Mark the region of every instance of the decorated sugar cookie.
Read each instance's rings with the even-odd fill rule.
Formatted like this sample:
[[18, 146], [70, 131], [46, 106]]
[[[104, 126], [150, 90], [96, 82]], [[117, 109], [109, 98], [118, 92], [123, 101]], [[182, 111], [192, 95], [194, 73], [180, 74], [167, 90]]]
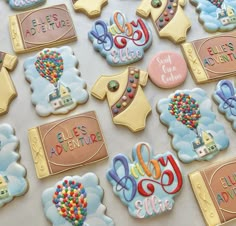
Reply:
[[94, 0], [90, 1], [86, 0], [72, 0], [73, 6], [76, 11], [85, 13], [87, 15], [90, 17], [95, 17], [100, 16], [102, 7], [106, 5], [108, 2], [108, 0]]
[[152, 37], [151, 32], [147, 24], [140, 18], [137, 19], [130, 22], [128, 21], [123, 13], [116, 11], [111, 18], [110, 23], [106, 23], [105, 21], [101, 20], [96, 21], [92, 29], [88, 34], [89, 39], [93, 44], [94, 49], [100, 52], [101, 55], [105, 57], [108, 63], [113, 66], [127, 65], [136, 62], [140, 60], [144, 57], [144, 51], [150, 46], [152, 41]]
[[88, 93], [86, 90], [86, 84], [84, 80], [79, 76], [79, 72], [76, 68], [78, 62], [72, 51], [71, 47], [63, 47], [57, 48], [45, 49], [41, 51], [36, 55], [27, 59], [24, 64], [25, 72], [25, 76], [27, 80], [31, 83], [31, 87], [33, 92], [32, 97], [32, 103], [35, 105], [36, 111], [40, 116], [46, 116], [52, 114], [64, 114], [75, 108], [79, 104], [85, 103], [88, 99]]
[[25, 10], [36, 7], [46, 2], [46, 0], [7, 0], [11, 8], [17, 10]]
[[28, 184], [25, 178], [26, 174], [26, 171], [24, 167], [18, 163], [20, 156], [16, 151], [19, 145], [19, 140], [14, 134], [14, 130], [10, 125], [6, 124], [0, 124], [0, 207], [9, 202], [15, 197], [23, 195], [28, 189]]
[[184, 82], [187, 76], [187, 66], [182, 56], [175, 52], [169, 51], [164, 51], [156, 54], [151, 60], [148, 66], [148, 71], [149, 77], [154, 84], [161, 88], [173, 88], [177, 86], [178, 86]]
[[199, 20], [203, 25], [204, 29], [209, 32], [215, 32], [219, 31], [222, 32], [226, 31], [230, 31], [236, 28], [236, 2], [233, 0], [216, 0], [218, 1], [212, 0], [190, 0], [190, 1], [193, 5], [197, 7], [196, 11], [199, 13]]
[[102, 226], [114, 226], [114, 223], [112, 219], [105, 215], [106, 207], [102, 203], [103, 194], [103, 190], [99, 184], [98, 179], [96, 175], [92, 173], [88, 173], [82, 176], [68, 176], [64, 177], [61, 181], [57, 182], [54, 186], [45, 190], [42, 195], [42, 200], [45, 216], [46, 214], [47, 219], [51, 222], [53, 226], [93, 226], [97, 225]]
[[191, 90], [179, 90], [169, 96], [169, 98], [160, 100], [157, 106], [157, 109], [160, 113], [160, 118], [161, 122], [168, 126], [168, 133], [173, 136], [172, 143], [173, 147], [178, 153], [178, 158], [185, 163], [189, 163], [195, 160], [201, 161], [202, 160], [210, 160], [221, 151], [227, 148], [229, 144], [229, 139], [225, 133], [223, 125], [216, 121], [216, 116], [211, 109], [211, 102], [204, 90], [198, 88]]
[[147, 143], [142, 142], [135, 145], [132, 151], [132, 161], [125, 154], [119, 154], [114, 157], [110, 168], [106, 175], [113, 188], [114, 193], [119, 197], [123, 204], [128, 207], [129, 214], [136, 218], [145, 218], [167, 212], [172, 210], [174, 205], [174, 198], [180, 191], [183, 184], [183, 180], [179, 163], [171, 152], [167, 152], [164, 154], [159, 154], [154, 156], [152, 149]]
[[213, 95], [214, 100], [215, 100], [218, 105], [218, 109], [221, 113], [225, 114], [225, 117], [231, 122], [232, 122], [233, 129], [236, 130], [236, 89], [233, 82], [229, 80], [223, 80], [218, 83], [215, 91]]
[[184, 42], [186, 39], [187, 32], [191, 25], [190, 21], [184, 13], [183, 8], [186, 4], [186, 0], [142, 0], [141, 3], [137, 9], [136, 13], [140, 16], [146, 18], [151, 17], [153, 23], [156, 30], [158, 34], [161, 38], [167, 38], [176, 43]]
[[129, 68], [119, 74], [110, 76], [101, 76], [96, 82], [92, 88], [91, 93], [93, 96], [100, 100], [107, 98], [108, 103], [114, 123], [119, 125], [123, 125], [129, 128], [131, 131], [136, 132], [144, 129], [146, 122], [146, 118], [151, 110], [151, 107], [146, 97], [145, 96], [141, 86], [145, 86], [147, 82], [148, 77], [148, 73], [137, 68], [133, 67], [127, 67]]
[[8, 111], [9, 105], [13, 99], [17, 96], [17, 93], [14, 86], [12, 81], [8, 72], [8, 70], [13, 70], [18, 62], [17, 57], [0, 51], [0, 115], [5, 113]]

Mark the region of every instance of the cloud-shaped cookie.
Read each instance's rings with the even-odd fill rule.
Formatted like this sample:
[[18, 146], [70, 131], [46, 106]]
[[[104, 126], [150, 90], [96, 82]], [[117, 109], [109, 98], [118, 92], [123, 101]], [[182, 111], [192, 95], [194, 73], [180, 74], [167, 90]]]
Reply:
[[7, 0], [11, 8], [17, 10], [24, 10], [36, 7], [40, 5], [41, 5], [47, 1], [45, 0], [35, 0], [31, 1], [25, 0], [20, 1], [12, 0]]
[[108, 24], [102, 20], [96, 21], [91, 30], [88, 34], [89, 39], [93, 44], [94, 49], [100, 52], [102, 56], [104, 56], [109, 64], [113, 66], [127, 65], [138, 61], [142, 59], [144, 55], [144, 51], [151, 45], [152, 41], [152, 36], [151, 31], [147, 24], [140, 18], [135, 21], [128, 22], [124, 14], [119, 11], [115, 11], [110, 20], [110, 23]]
[[75, 56], [74, 56], [71, 48], [67, 46], [66, 47], [45, 49], [40, 52], [36, 55], [27, 59], [24, 64], [25, 72], [25, 76], [27, 80], [31, 83], [32, 95], [32, 102], [36, 108], [36, 112], [41, 116], [46, 116], [50, 114], [64, 114], [68, 112], [74, 108], [79, 104], [83, 104], [87, 101], [89, 96], [87, 91], [85, 82], [82, 78], [78, 76], [79, 72], [76, 68], [78, 62]]
[[6, 124], [1, 124], [0, 127], [0, 207], [9, 202], [16, 196], [23, 195], [27, 190], [28, 184], [25, 178], [26, 172], [25, 168], [18, 163], [17, 162], [20, 157], [16, 150], [19, 144], [18, 140], [14, 134], [14, 130], [10, 125]]
[[189, 1], [198, 8], [196, 10], [199, 14], [199, 19], [202, 24], [203, 24], [205, 30], [209, 32], [215, 32], [219, 31], [223, 32], [224, 31], [228, 31], [232, 30], [236, 28], [236, 2], [233, 0], [221, 0], [217, 1], [211, 0], [191, 0]]
[[197, 160], [210, 160], [220, 151], [226, 149], [229, 144], [229, 139], [225, 133], [223, 125], [216, 121], [216, 116], [211, 109], [211, 101], [207, 96], [205, 91], [198, 88], [191, 90], [179, 90], [168, 97], [170, 98], [160, 100], [157, 106], [157, 109], [160, 113], [160, 119], [164, 124], [168, 126], [168, 133], [173, 136], [172, 143], [173, 147], [178, 153], [180, 160], [187, 163]]
[[53, 226], [70, 226], [74, 225], [79, 226], [114, 226], [113, 220], [105, 215], [106, 207], [102, 204], [103, 190], [98, 183], [98, 179], [96, 175], [92, 173], [88, 173], [82, 176], [68, 176], [64, 178], [60, 181], [54, 186], [44, 191], [42, 195], [42, 201], [44, 209], [45, 214], [49, 221], [52, 222]]
[[128, 208], [129, 214], [136, 218], [145, 218], [163, 213], [172, 209], [174, 204], [174, 197], [178, 194], [182, 187], [183, 181], [180, 167], [178, 162], [172, 153], [168, 152], [154, 156], [151, 147], [146, 143], [142, 142], [135, 145], [132, 151], [132, 161], [123, 154], [119, 154], [114, 157], [110, 168], [107, 173], [107, 178], [113, 187], [113, 191]]

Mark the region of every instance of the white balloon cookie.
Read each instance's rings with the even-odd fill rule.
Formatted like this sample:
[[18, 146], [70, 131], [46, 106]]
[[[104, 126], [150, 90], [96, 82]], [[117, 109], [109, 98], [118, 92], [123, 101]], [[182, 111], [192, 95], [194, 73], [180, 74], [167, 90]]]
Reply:
[[0, 127], [0, 207], [7, 203], [11, 201], [14, 197], [22, 195], [26, 192], [28, 188], [28, 184], [25, 178], [26, 174], [26, 171], [24, 167], [18, 163], [20, 156], [16, 151], [16, 150], [19, 145], [19, 141], [14, 134], [14, 130], [10, 125], [6, 124], [1, 124]]
[[82, 104], [87, 101], [89, 96], [86, 88], [86, 84], [84, 80], [79, 76], [79, 72], [76, 68], [78, 62], [72, 51], [70, 47], [64, 46], [66, 47], [57, 48], [45, 49], [40, 52], [36, 55], [27, 59], [24, 64], [25, 72], [25, 76], [27, 80], [31, 83], [31, 87], [33, 92], [32, 97], [32, 102], [36, 108], [36, 112], [41, 116], [46, 116], [52, 114], [64, 114], [75, 108], [78, 104]]

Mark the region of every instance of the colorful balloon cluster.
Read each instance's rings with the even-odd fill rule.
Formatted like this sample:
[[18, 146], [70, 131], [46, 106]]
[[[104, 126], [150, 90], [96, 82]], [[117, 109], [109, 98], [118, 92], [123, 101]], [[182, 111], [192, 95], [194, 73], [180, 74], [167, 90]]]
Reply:
[[74, 181], [73, 180], [69, 181], [65, 180], [62, 184], [58, 185], [53, 197], [53, 202], [55, 205], [60, 215], [62, 216], [74, 226], [82, 226], [86, 218], [87, 214], [87, 202], [86, 197], [87, 195], [85, 190], [82, 184]]
[[185, 125], [192, 130], [196, 129], [198, 125], [199, 118], [201, 117], [199, 106], [199, 105], [196, 100], [187, 94], [181, 93], [176, 93], [172, 99], [171, 97], [171, 100], [169, 104], [169, 108], [168, 109], [171, 114], [174, 115], [177, 120], [181, 122]]
[[57, 83], [61, 76], [62, 76], [64, 67], [63, 62], [63, 60], [60, 53], [47, 49], [40, 52], [35, 63], [36, 70], [37, 70], [41, 77], [42, 77], [48, 80], [50, 83], [55, 84]]
[[218, 8], [221, 8], [222, 4], [223, 4], [224, 0], [207, 0], [210, 2]]

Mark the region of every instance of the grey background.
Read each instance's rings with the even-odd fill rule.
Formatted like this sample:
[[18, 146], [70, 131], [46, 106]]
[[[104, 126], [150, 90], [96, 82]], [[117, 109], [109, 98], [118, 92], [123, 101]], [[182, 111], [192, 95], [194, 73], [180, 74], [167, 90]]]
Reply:
[[[204, 221], [193, 194], [187, 177], [188, 173], [208, 165], [210, 162], [196, 162], [189, 164], [181, 164], [183, 172], [184, 182], [183, 188], [180, 194], [175, 200], [174, 209], [170, 212], [157, 216], [142, 220], [132, 218], [128, 213], [127, 209], [113, 193], [111, 186], [106, 179], [105, 174], [110, 164], [112, 157], [121, 152], [130, 156], [132, 148], [137, 142], [144, 141], [149, 143], [153, 148], [156, 153], [163, 153], [168, 150], [175, 152], [171, 147], [171, 138], [167, 133], [167, 128], [159, 122], [159, 116], [155, 110], [158, 100], [166, 97], [175, 91], [175, 89], [164, 90], [157, 87], [149, 80], [147, 86], [143, 89], [152, 107], [152, 112], [148, 117], [146, 123], [146, 128], [141, 132], [133, 133], [125, 127], [113, 125], [108, 106], [106, 102], [97, 100], [91, 96], [86, 104], [79, 106], [67, 115], [71, 115], [92, 110], [96, 111], [100, 122], [107, 145], [110, 158], [101, 162], [75, 169], [53, 176], [41, 180], [37, 179], [27, 136], [27, 129], [32, 127], [59, 119], [64, 118], [64, 115], [51, 116], [44, 118], [37, 115], [30, 99], [31, 93], [29, 83], [24, 79], [23, 63], [26, 58], [36, 54], [36, 52], [24, 54], [18, 55], [19, 61], [17, 67], [11, 74], [12, 79], [18, 92], [18, 97], [14, 99], [10, 107], [8, 114], [0, 116], [0, 123], [9, 123], [15, 128], [16, 134], [20, 141], [20, 146], [19, 150], [21, 157], [21, 163], [27, 168], [27, 179], [29, 183], [29, 190], [24, 196], [18, 197], [0, 209], [0, 226], [14, 226], [18, 225], [27, 226], [47, 226], [51, 225], [44, 216], [41, 200], [41, 194], [46, 188], [50, 187], [67, 175], [81, 175], [87, 172], [95, 172], [100, 179], [100, 185], [104, 188], [105, 192], [103, 202], [107, 207], [107, 215], [112, 217], [117, 226], [131, 226], [135, 225], [158, 226], [168, 226], [172, 225], [185, 226], [201, 226], [205, 225]], [[90, 19], [83, 14], [74, 12], [72, 5], [70, 0], [65, 1], [61, 0], [47, 0], [46, 6], [62, 3], [66, 3], [73, 18], [79, 41], [67, 44], [72, 47], [79, 60], [79, 70], [82, 76], [87, 82], [87, 89], [90, 92], [92, 86], [100, 75], [110, 75], [122, 72], [127, 67], [112, 67], [108, 65], [103, 57], [93, 49], [92, 45], [87, 37], [87, 32], [91, 29], [93, 22], [97, 19]], [[134, 64], [140, 68], [145, 70], [150, 60], [157, 52], [165, 50], [172, 50], [180, 53], [180, 46], [172, 43], [168, 40], [160, 39], [156, 33], [150, 19], [146, 22], [149, 24], [153, 34], [153, 42], [151, 47], [147, 50], [143, 60]], [[18, 12], [11, 10], [6, 1], [0, 1], [0, 50], [13, 54], [8, 28], [8, 16], [13, 15]], [[120, 10], [125, 13], [130, 20], [136, 17], [135, 11], [138, 6], [140, 1], [134, 0], [109, 0], [108, 4], [103, 10], [100, 18], [107, 21], [115, 10]], [[232, 129], [230, 123], [226, 121], [223, 115], [218, 113], [216, 104], [213, 102], [213, 110], [217, 115], [217, 119], [221, 122], [225, 124], [225, 128], [230, 139], [230, 147], [215, 157], [211, 162], [220, 161], [235, 156], [235, 133]], [[184, 10], [192, 23], [192, 27], [188, 33], [187, 40], [188, 41], [213, 35], [204, 31], [198, 20], [198, 16], [193, 6], [188, 2]], [[193, 81], [189, 72], [185, 83], [178, 87], [178, 89], [191, 89], [197, 86]], [[207, 91], [210, 98], [216, 86], [216, 81], [211, 83], [198, 86]], [[226, 225], [236, 225], [233, 222]]]

